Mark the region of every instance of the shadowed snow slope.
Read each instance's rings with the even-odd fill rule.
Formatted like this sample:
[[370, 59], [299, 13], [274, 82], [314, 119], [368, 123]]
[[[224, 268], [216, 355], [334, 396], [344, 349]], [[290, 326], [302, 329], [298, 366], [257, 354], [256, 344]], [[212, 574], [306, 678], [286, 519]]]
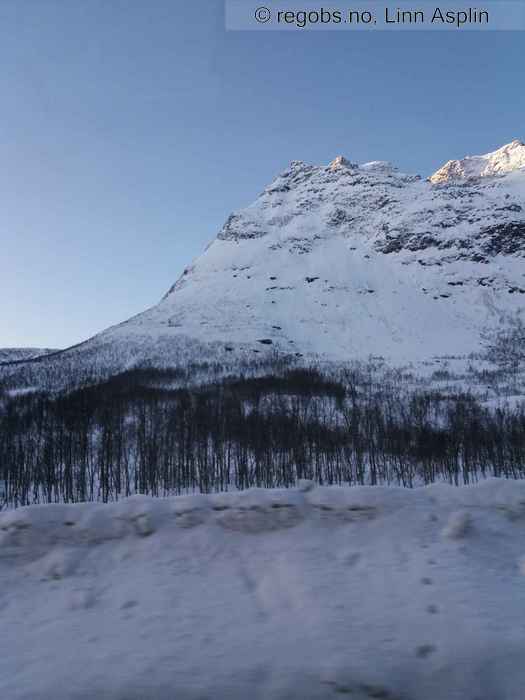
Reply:
[[411, 490], [376, 487], [350, 488], [303, 488], [161, 499], [134, 497], [119, 503], [35, 506], [3, 514], [0, 518], [0, 615], [0, 696], [9, 700], [167, 700], [326, 699], [343, 697], [422, 700], [520, 700], [525, 684], [523, 653], [525, 642], [525, 577], [520, 569], [525, 553], [525, 482], [492, 480], [476, 486], [456, 488], [440, 485]]

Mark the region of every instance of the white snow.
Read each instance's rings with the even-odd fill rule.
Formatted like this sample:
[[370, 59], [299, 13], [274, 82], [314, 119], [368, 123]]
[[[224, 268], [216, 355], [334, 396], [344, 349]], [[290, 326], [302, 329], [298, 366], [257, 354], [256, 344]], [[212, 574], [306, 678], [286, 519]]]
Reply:
[[471, 527], [471, 518], [470, 513], [463, 511], [458, 511], [451, 514], [445, 527], [443, 530], [443, 536], [450, 539], [460, 539], [465, 537]]
[[385, 487], [323, 488], [304, 481], [297, 490], [253, 490], [241, 493], [156, 499], [138, 496], [117, 503], [34, 506], [0, 515], [0, 697], [10, 700], [205, 700], [371, 698], [416, 700], [521, 700], [525, 683], [525, 579], [522, 561], [525, 554], [525, 481], [490, 480], [475, 486], [455, 488], [441, 484], [412, 490]]
[[468, 156], [460, 160], [451, 160], [430, 177], [430, 181], [434, 183], [441, 183], [453, 180], [481, 177], [487, 177], [504, 174], [525, 167], [525, 144], [517, 139], [493, 152], [479, 156]]

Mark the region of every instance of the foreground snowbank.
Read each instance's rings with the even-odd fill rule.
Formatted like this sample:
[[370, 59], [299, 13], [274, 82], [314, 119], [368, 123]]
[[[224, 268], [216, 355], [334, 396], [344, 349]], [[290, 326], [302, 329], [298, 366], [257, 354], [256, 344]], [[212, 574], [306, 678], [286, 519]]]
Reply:
[[391, 700], [520, 700], [525, 683], [525, 482], [491, 480], [472, 487], [453, 488], [441, 484], [414, 490], [391, 488], [314, 488], [304, 482], [299, 490], [256, 490], [240, 493], [158, 499], [134, 497], [115, 504], [50, 505], [25, 508], [0, 515], [0, 696], [9, 700], [117, 699], [122, 700], [196, 700], [292, 698], [383, 698]]

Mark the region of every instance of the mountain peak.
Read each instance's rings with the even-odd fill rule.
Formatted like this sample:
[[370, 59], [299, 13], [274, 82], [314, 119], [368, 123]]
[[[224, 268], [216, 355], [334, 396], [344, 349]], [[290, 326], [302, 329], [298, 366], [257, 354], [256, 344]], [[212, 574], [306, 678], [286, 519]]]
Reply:
[[339, 155], [330, 163], [329, 168], [331, 170], [335, 170], [339, 169], [343, 167], [348, 168], [352, 168], [357, 167], [342, 155]]
[[451, 160], [433, 174], [429, 179], [431, 183], [438, 184], [454, 181], [483, 177], [488, 177], [507, 173], [525, 167], [525, 144], [521, 141], [516, 139], [511, 142], [492, 152], [478, 156], [468, 156], [458, 160]]

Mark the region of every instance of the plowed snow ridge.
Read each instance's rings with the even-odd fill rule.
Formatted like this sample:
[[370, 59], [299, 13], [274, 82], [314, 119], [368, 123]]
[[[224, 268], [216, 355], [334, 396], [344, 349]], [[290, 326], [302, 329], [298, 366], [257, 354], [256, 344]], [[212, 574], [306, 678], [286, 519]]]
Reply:
[[493, 479], [474, 486], [455, 488], [441, 484], [412, 490], [391, 487], [325, 488], [302, 482], [300, 488], [160, 499], [138, 496], [113, 504], [46, 505], [23, 508], [0, 515], [0, 697], [11, 700], [119, 699], [136, 700], [273, 699], [382, 698], [404, 700], [520, 700], [525, 684], [525, 567], [525, 482]]

